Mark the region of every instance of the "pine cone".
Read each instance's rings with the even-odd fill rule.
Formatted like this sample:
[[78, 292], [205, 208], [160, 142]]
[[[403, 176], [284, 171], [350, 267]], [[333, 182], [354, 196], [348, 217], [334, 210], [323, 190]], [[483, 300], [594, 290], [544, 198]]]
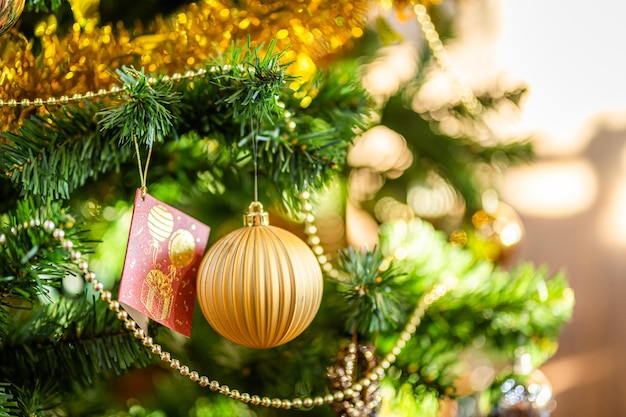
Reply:
[[[333, 363], [327, 370], [330, 391], [343, 391], [351, 387], [364, 377], [371, 373], [378, 363], [374, 347], [370, 345], [358, 345], [351, 343], [347, 346], [339, 349]], [[377, 417], [380, 409], [380, 402], [379, 387], [377, 381], [371, 381], [367, 386], [363, 386], [361, 391], [355, 391], [353, 396], [345, 396], [343, 400], [333, 402], [332, 407], [338, 417]]]

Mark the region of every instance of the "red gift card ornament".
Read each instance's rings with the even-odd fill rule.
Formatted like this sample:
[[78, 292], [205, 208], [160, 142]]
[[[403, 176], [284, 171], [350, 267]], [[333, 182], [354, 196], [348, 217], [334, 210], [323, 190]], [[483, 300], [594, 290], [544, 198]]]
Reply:
[[206, 248], [210, 230], [208, 226], [146, 194], [142, 197], [142, 191], [137, 189], [131, 225], [121, 282], [119, 300], [132, 317], [146, 330], [147, 321], [146, 316], [188, 337], [190, 336], [195, 299], [197, 269]]

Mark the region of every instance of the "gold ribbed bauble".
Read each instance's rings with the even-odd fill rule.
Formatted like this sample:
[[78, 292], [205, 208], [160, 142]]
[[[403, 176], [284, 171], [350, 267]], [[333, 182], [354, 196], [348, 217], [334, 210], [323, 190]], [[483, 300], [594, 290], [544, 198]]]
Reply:
[[316, 257], [307, 245], [299, 238], [286, 230], [269, 225], [268, 216], [259, 202], [253, 202], [244, 217], [244, 226], [224, 236], [211, 247], [204, 257], [198, 270], [197, 285], [198, 302], [205, 317], [214, 330], [227, 339], [237, 344], [252, 348], [269, 348], [283, 344], [295, 338], [306, 329], [316, 315], [321, 302], [323, 286], [322, 273]]

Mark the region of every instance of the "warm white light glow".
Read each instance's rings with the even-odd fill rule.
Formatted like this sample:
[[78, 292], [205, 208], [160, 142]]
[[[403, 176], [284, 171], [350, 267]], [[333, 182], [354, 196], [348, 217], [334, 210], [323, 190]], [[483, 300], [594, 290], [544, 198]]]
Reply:
[[369, 167], [378, 172], [398, 171], [403, 171], [409, 167], [413, 161], [411, 152], [408, 149], [405, 139], [401, 135], [385, 126], [379, 125], [365, 132], [359, 137], [355, 139], [354, 144], [348, 155], [348, 165], [355, 167]]
[[407, 203], [415, 213], [417, 215], [424, 218], [438, 218], [449, 214], [458, 208], [461, 200], [452, 186], [442, 178], [433, 172], [430, 172], [425, 182], [413, 184], [408, 191], [407, 196]]
[[605, 214], [600, 217], [604, 220], [601, 225], [601, 236], [607, 243], [617, 245], [622, 247], [626, 247], [626, 144], [622, 149], [621, 167], [616, 176], [617, 177], [610, 186], [608, 195], [610, 196], [605, 210]]
[[385, 47], [380, 50], [378, 58], [371, 63], [365, 66], [362, 81], [364, 87], [372, 96], [385, 98], [395, 94], [403, 83], [405, 83], [413, 77], [417, 69], [417, 49], [414, 43], [408, 42], [393, 44]]
[[521, 228], [520, 224], [514, 223], [507, 223], [503, 228], [500, 233], [500, 240], [504, 246], [512, 246], [520, 242], [523, 234], [522, 228]]
[[363, 86], [374, 96], [390, 96], [398, 90], [401, 82], [390, 66], [383, 64], [373, 64], [363, 77]]
[[590, 163], [582, 159], [570, 159], [565, 161], [553, 162], [536, 162], [529, 166], [513, 170], [508, 175], [502, 188], [504, 199], [523, 214], [531, 216], [544, 217], [562, 217], [571, 216], [585, 211], [595, 202], [598, 188], [596, 173]]

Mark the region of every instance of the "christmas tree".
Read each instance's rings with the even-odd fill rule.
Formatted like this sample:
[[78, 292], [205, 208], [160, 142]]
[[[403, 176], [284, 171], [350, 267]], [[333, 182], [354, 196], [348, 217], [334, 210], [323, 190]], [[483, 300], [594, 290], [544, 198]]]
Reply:
[[[472, 91], [451, 76], [452, 94], [433, 101], [423, 94], [437, 72], [451, 73], [443, 40], [453, 34], [455, 14], [448, 7], [423, 1], [368, 2], [364, 1], [144, 1], [124, 5], [108, 1], [18, 0], [3, 2], [0, 16], [2, 75], [0, 79], [2, 198], [0, 329], [0, 415], [81, 415], [158, 416], [291, 415], [304, 412], [315, 416], [436, 415], [444, 412], [446, 399], [480, 398], [474, 409], [506, 415], [499, 397], [506, 394], [499, 378], [512, 372], [523, 378], [556, 352], [560, 327], [572, 316], [573, 296], [563, 275], [549, 276], [546, 268], [510, 264], [507, 248], [519, 242], [521, 227], [497, 198], [497, 178], [508, 166], [532, 160], [530, 141], [501, 137], [489, 122], [520, 102], [524, 89]], [[405, 74], [395, 88], [384, 90], [366, 82], [398, 45], [411, 47]], [[190, 277], [196, 297], [179, 309], [172, 286]], [[402, 42], [400, 26], [417, 23], [423, 34], [412, 42]], [[550, 402], [526, 391], [524, 400], [545, 412]], [[355, 232], [374, 224], [375, 236]], [[143, 281], [136, 284], [128, 277], [138, 272]], [[243, 229], [239, 216], [248, 208]], [[147, 275], [138, 265], [150, 264]]]

